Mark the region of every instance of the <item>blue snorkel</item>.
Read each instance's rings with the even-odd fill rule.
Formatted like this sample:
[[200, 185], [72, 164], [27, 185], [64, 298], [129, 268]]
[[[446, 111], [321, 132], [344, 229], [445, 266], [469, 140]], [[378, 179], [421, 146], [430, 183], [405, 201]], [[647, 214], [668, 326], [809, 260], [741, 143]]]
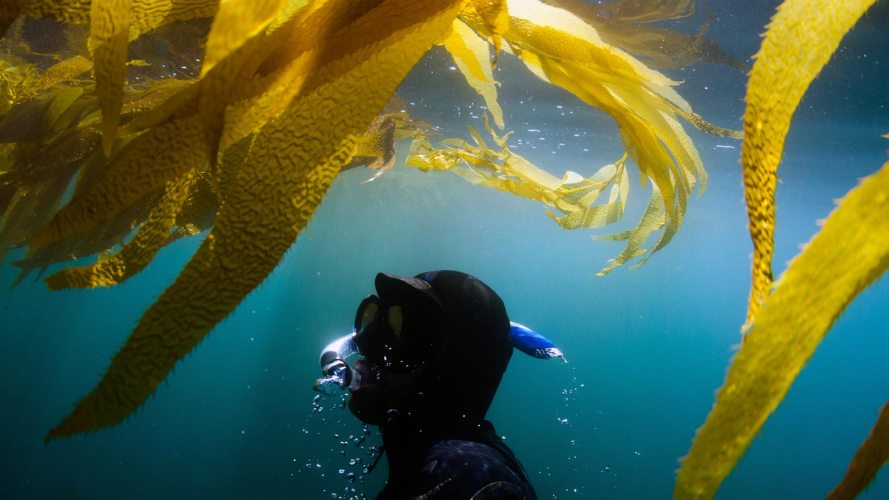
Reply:
[[567, 364], [567, 360], [562, 351], [549, 340], [542, 335], [521, 324], [511, 321], [510, 324], [510, 337], [513, 347], [528, 355], [538, 359], [549, 359], [557, 357], [562, 359]]

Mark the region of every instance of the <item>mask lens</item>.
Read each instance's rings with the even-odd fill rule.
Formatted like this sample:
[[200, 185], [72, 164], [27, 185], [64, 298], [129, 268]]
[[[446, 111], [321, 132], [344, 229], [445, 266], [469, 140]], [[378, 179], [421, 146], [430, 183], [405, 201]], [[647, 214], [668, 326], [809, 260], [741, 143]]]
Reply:
[[393, 306], [388, 309], [388, 320], [389, 324], [392, 329], [393, 333], [397, 338], [401, 339], [402, 334], [403, 322], [403, 312], [401, 307], [397, 306]]
[[366, 326], [372, 322], [379, 309], [379, 298], [374, 295], [370, 295], [361, 302], [356, 312], [354, 327], [354, 332], [361, 332]]

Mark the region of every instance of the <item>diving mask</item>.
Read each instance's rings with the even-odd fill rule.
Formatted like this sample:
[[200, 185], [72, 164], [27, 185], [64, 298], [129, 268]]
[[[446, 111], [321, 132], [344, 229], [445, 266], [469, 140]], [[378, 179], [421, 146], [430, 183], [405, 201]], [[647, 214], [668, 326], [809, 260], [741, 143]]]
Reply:
[[374, 294], [364, 299], [358, 308], [352, 333], [339, 338], [328, 344], [321, 352], [320, 361], [323, 377], [315, 381], [314, 390], [331, 396], [339, 389], [356, 389], [360, 384], [361, 373], [350, 366], [345, 360], [354, 354], [360, 354], [372, 363], [385, 366], [389, 369], [398, 369], [403, 365], [394, 346], [400, 344], [403, 319], [401, 306], [381, 308], [380, 299]]

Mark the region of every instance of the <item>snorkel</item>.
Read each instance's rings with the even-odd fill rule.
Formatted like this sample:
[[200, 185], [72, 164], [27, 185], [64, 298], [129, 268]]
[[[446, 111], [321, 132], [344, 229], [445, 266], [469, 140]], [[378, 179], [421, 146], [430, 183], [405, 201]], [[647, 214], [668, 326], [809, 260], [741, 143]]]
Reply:
[[350, 387], [354, 388], [360, 385], [361, 374], [346, 363], [346, 359], [358, 351], [354, 341], [355, 331], [337, 339], [328, 344], [322, 351], [319, 359], [323, 376], [314, 382], [313, 389], [326, 395], [333, 395], [338, 390], [344, 390]]

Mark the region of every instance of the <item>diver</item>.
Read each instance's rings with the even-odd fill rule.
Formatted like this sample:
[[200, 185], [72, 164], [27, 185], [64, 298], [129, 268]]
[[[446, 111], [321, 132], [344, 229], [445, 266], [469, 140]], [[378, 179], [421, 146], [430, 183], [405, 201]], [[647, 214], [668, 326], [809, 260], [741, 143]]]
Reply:
[[[389, 470], [388, 480], [377, 499], [426, 498], [459, 499], [503, 498], [508, 499], [537, 499], [523, 466], [485, 418], [512, 353], [513, 346], [537, 358], [565, 357], [552, 343], [526, 327], [509, 321], [503, 301], [493, 290], [475, 277], [456, 271], [434, 271], [408, 278], [379, 273], [375, 280], [376, 295], [370, 295], [361, 302], [356, 313], [353, 333], [334, 341], [322, 351], [321, 364], [326, 377], [316, 381], [315, 389], [328, 393], [338, 386], [350, 389], [349, 409], [357, 418], [380, 429]], [[345, 359], [355, 352], [362, 357], [350, 368]]]

